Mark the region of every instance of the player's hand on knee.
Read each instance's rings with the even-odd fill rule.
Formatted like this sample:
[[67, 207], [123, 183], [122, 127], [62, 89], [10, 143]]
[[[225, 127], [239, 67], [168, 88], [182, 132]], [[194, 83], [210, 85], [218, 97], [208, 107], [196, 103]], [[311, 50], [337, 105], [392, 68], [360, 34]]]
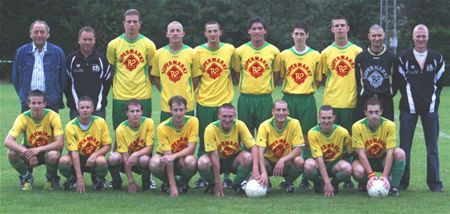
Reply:
[[39, 148], [29, 148], [31, 149], [27, 149], [24, 153], [24, 156], [28, 159], [34, 156], [37, 156], [38, 155], [40, 151], [39, 152]]
[[77, 179], [77, 192], [80, 193], [85, 193], [85, 191], [84, 180], [82, 178], [78, 178], [80, 179]]
[[276, 176], [282, 176], [284, 167], [284, 162], [280, 161], [278, 161], [275, 166], [273, 171], [273, 175]]
[[30, 164], [31, 167], [33, 167], [37, 166], [38, 162], [38, 158], [35, 156], [31, 156], [28, 160]]
[[129, 156], [128, 160], [127, 160], [129, 165], [134, 166], [137, 162], [138, 157], [136, 155], [132, 154], [133, 155]]
[[93, 154], [91, 154], [91, 157], [90, 155], [86, 162], [86, 166], [88, 167], [92, 167], [96, 164], [95, 163], [97, 157]]

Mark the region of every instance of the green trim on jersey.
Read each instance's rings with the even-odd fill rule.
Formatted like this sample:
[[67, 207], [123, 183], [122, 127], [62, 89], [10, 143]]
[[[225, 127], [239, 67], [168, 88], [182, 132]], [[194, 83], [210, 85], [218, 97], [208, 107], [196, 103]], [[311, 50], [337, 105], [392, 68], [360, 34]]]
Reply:
[[363, 119], [362, 118], [361, 123], [368, 127], [368, 130], [372, 131], [370, 132], [372, 133], [376, 133], [378, 131], [379, 127], [381, 127], [383, 123], [384, 123], [386, 119], [382, 117], [380, 117], [380, 120], [379, 120], [377, 128], [374, 130], [371, 129], [368, 123], [368, 121], [367, 117]]
[[333, 46], [335, 48], [340, 49], [338, 50], [343, 50], [349, 47], [355, 45], [349, 41], [344, 47], [340, 47], [335, 44], [335, 42], [334, 42], [330, 45]]
[[224, 43], [222, 42], [221, 41], [219, 45], [216, 49], [212, 49], [208, 47], [207, 43], [205, 43], [199, 46], [213, 52], [218, 50], [223, 47]]
[[98, 117], [96, 116], [91, 115], [90, 118], [91, 121], [90, 122], [88, 129], [84, 130], [82, 130], [80, 125], [79, 118], [80, 117], [75, 117], [77, 118], [73, 121], [72, 125], [73, 124], [77, 126], [81, 128], [80, 129], [83, 131], [89, 130], [94, 122]]
[[314, 127], [313, 128], [314, 131], [316, 131], [320, 132], [323, 136], [330, 137], [334, 132], [338, 126], [337, 124], [333, 124], [330, 134], [329, 132], [328, 134], [324, 132], [323, 131], [320, 127], [320, 124]]
[[146, 118], [147, 117], [142, 116], [140, 120], [139, 124], [137, 128], [132, 128], [129, 124], [128, 120], [123, 121], [121, 124], [122, 125], [123, 125], [129, 128], [134, 131], [138, 131], [139, 130], [141, 126], [144, 122]]
[[[173, 124], [173, 117], [170, 118], [170, 119], [165, 125], [171, 128], [177, 132], [181, 132], [183, 130], [177, 130]], [[183, 128], [185, 124], [186, 124], [190, 117], [184, 116], [183, 120], [184, 118], [183, 126]]]
[[266, 41], [265, 41], [264, 45], [258, 48], [254, 47], [251, 43], [251, 41], [248, 42], [244, 45], [246, 45], [255, 50], [260, 50], [268, 46], [269, 45], [271, 44]]
[[279, 130], [276, 126], [274, 122], [274, 118], [272, 118], [270, 122], [270, 124], [274, 129], [277, 133], [283, 133], [291, 120], [292, 119], [287, 118], [286, 123], [282, 130]]
[[169, 53], [173, 54], [177, 54], [184, 50], [191, 47], [187, 46], [189, 45], [184, 44], [183, 45], [179, 50], [175, 51], [171, 50], [169, 45], [164, 46], [163, 48], [167, 50], [168, 52], [169, 50]]
[[126, 37], [125, 34], [125, 33], [119, 36], [122, 40], [123, 39], [129, 43], [134, 43], [143, 38], [145, 37], [143, 35], [139, 33], [137, 37], [136, 38], [136, 39], [131, 40]]
[[307, 46], [307, 51], [305, 53], [301, 54], [300, 54], [295, 50], [295, 46], [294, 46], [289, 49], [289, 50], [293, 52], [294, 54], [298, 56], [302, 56], [306, 55], [313, 50], [312, 48], [308, 47]]
[[[212, 124], [217, 127], [219, 128], [222, 133], [222, 134], [226, 135], [226, 136], [230, 134], [230, 132], [228, 132], [228, 133], [224, 131], [220, 125], [220, 120], [216, 120], [218, 121], [214, 121]], [[230, 131], [234, 128], [236, 124], [236, 120], [233, 120], [233, 123], [230, 129]]]

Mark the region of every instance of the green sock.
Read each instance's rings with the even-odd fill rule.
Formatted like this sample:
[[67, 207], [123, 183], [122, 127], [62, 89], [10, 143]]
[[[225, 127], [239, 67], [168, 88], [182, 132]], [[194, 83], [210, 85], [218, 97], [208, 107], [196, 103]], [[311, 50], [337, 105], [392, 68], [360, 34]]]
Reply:
[[96, 175], [101, 179], [105, 179], [106, 176], [108, 171], [108, 166], [107, 164], [103, 165], [101, 165], [95, 164], [94, 170]]
[[350, 175], [348, 176], [347, 176], [341, 171], [340, 171], [336, 173], [335, 177], [335, 181], [338, 183], [340, 183], [346, 181], [350, 179]]
[[27, 165], [23, 159], [22, 159], [15, 163], [16, 164], [11, 163], [11, 165], [21, 176], [26, 175], [29, 170], [30, 170], [28, 165]]
[[226, 179], [230, 179], [230, 173], [228, 172], [224, 173], [223, 174], [223, 179], [225, 180]]
[[144, 182], [148, 182], [150, 179], [150, 170], [147, 168], [139, 168], [139, 169], [141, 173], [142, 181]]
[[321, 179], [319, 177], [319, 173], [317, 169], [313, 169], [315, 170], [311, 173], [313, 174], [304, 173], [304, 177], [309, 180], [310, 180], [315, 183], [319, 182]]
[[60, 175], [61, 174], [65, 177], [69, 179], [69, 178], [73, 177], [74, 172], [72, 166], [70, 165], [61, 165], [60, 163], [59, 168]]
[[200, 176], [204, 179], [210, 184], [214, 184], [215, 179], [211, 169], [207, 169], [209, 170], [199, 170], [199, 172]]
[[296, 166], [290, 166], [288, 170], [288, 175], [284, 177], [286, 183], [291, 184], [300, 176], [303, 171], [303, 169], [299, 168], [294, 167]]
[[53, 178], [57, 176], [58, 165], [57, 163], [53, 164], [46, 163], [46, 168], [48, 176], [50, 176], [50, 178]]
[[251, 167], [241, 166], [243, 165], [238, 165], [237, 168], [237, 173], [234, 179], [233, 184], [234, 185], [239, 185], [246, 179], [250, 176], [251, 171]]
[[122, 165], [123, 164], [118, 164], [116, 165], [109, 165], [109, 168], [110, 174], [113, 180], [120, 181], [121, 179], [120, 172], [120, 168]]
[[393, 163], [391, 171], [391, 186], [394, 187], [399, 187], [400, 181], [404, 173], [405, 167], [405, 161], [403, 160], [394, 160]]

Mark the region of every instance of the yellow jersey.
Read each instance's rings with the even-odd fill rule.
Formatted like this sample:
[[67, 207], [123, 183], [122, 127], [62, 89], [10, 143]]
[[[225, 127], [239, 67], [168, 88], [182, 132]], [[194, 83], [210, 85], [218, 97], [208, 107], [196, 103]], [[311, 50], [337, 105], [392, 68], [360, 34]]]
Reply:
[[331, 133], [326, 134], [321, 130], [320, 125], [316, 125], [316, 126], [309, 130], [308, 135], [309, 144], [313, 158], [323, 157], [325, 162], [330, 162], [342, 159], [346, 154], [350, 154], [353, 152], [352, 145], [351, 137], [346, 129], [338, 125], [334, 124]]
[[385, 154], [386, 150], [392, 148], [396, 148], [396, 132], [395, 123], [385, 118], [381, 117], [380, 120], [379, 125], [376, 130], [371, 130], [368, 124], [367, 118], [362, 119], [353, 124], [352, 129], [352, 141], [353, 148], [358, 149], [365, 149], [368, 158], [377, 158], [381, 157]]
[[124, 121], [117, 127], [116, 132], [116, 140], [118, 147], [117, 152], [124, 153], [128, 152], [130, 155], [135, 152], [139, 151], [146, 147], [153, 145], [154, 131], [154, 121], [150, 118], [142, 117], [139, 125], [135, 130], [129, 126], [128, 120]]
[[199, 122], [197, 118], [192, 116], [184, 116], [184, 125], [181, 130], [178, 130], [173, 126], [172, 117], [171, 117], [159, 124], [157, 130], [157, 134], [159, 145], [158, 143], [157, 153], [162, 154], [167, 151], [171, 151], [173, 153], [177, 153], [188, 147], [188, 143], [197, 143], [198, 140]]

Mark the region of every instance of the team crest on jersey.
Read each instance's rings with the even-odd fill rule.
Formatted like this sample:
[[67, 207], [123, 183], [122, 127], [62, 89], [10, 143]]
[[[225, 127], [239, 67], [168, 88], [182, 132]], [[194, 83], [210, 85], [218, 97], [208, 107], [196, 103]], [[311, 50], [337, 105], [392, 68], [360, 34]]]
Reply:
[[97, 64], [93, 64], [92, 67], [92, 71], [95, 72], [100, 72], [100, 66]]
[[331, 69], [336, 71], [339, 76], [344, 77], [352, 70], [355, 66], [354, 60], [345, 55], [341, 55], [333, 59], [331, 65]]
[[138, 138], [132, 142], [128, 147], [128, 151], [131, 155], [131, 153], [139, 151], [145, 147], [145, 144], [144, 139]]
[[213, 57], [208, 59], [203, 62], [202, 67], [203, 72], [206, 72], [212, 79], [216, 79], [217, 78], [222, 74], [224, 70], [228, 69], [228, 67], [224, 61], [222, 59]]
[[253, 76], [255, 78], [259, 78], [263, 73], [266, 69], [269, 69], [269, 65], [267, 61], [261, 57], [257, 56], [253, 57], [251, 57], [247, 60], [246, 61], [244, 65], [244, 69], [248, 71], [252, 77]]
[[385, 78], [388, 78], [388, 75], [386, 71], [383, 67], [379, 66], [370, 66], [364, 71], [363, 75], [363, 79], [366, 79], [372, 87], [377, 88], [381, 86]]
[[50, 143], [50, 139], [53, 137], [50, 134], [44, 131], [38, 131], [34, 132], [29, 136], [28, 141], [31, 145], [33, 147], [38, 147], [48, 145], [46, 144]]
[[235, 154], [236, 152], [240, 150], [240, 146], [239, 143], [231, 141], [222, 141], [219, 146], [219, 148], [220, 156], [224, 158], [228, 158]]
[[277, 140], [276, 140], [272, 143], [269, 146], [270, 151], [272, 152], [273, 156], [277, 158], [281, 158], [285, 152], [288, 146], [288, 145], [285, 139], [279, 139]]
[[88, 157], [89, 156], [97, 150], [100, 144], [99, 140], [92, 136], [88, 136], [80, 141], [78, 144], [78, 151], [79, 151], [83, 152], [81, 153]]
[[365, 144], [366, 152], [369, 157], [377, 157], [382, 154], [386, 147], [386, 143], [383, 140], [374, 138], [366, 141]]
[[162, 74], [166, 74], [168, 76], [169, 80], [175, 83], [181, 79], [183, 75], [183, 74], [187, 74], [187, 66], [181, 62], [174, 60], [173, 60], [165, 63], [162, 67]]
[[289, 66], [289, 68], [287, 70], [287, 76], [290, 76], [294, 81], [296, 83], [299, 85], [305, 82], [305, 81], [307, 77], [312, 75], [312, 72], [310, 68], [306, 65], [302, 63], [296, 63]]
[[337, 155], [341, 153], [340, 149], [337, 145], [333, 144], [326, 144], [321, 146], [321, 150], [323, 155], [323, 158], [326, 160], [331, 160], [335, 159]]
[[137, 50], [133, 49], [128, 49], [130, 50], [127, 50], [122, 53], [119, 58], [119, 62], [123, 63], [124, 64], [126, 69], [131, 72], [132, 71], [138, 66], [140, 62], [144, 62], [144, 58], [142, 53]]
[[171, 147], [172, 153], [176, 153], [181, 151], [186, 148], [187, 148], [188, 144], [188, 138], [186, 137], [181, 137], [178, 139], [173, 143], [172, 143]]

